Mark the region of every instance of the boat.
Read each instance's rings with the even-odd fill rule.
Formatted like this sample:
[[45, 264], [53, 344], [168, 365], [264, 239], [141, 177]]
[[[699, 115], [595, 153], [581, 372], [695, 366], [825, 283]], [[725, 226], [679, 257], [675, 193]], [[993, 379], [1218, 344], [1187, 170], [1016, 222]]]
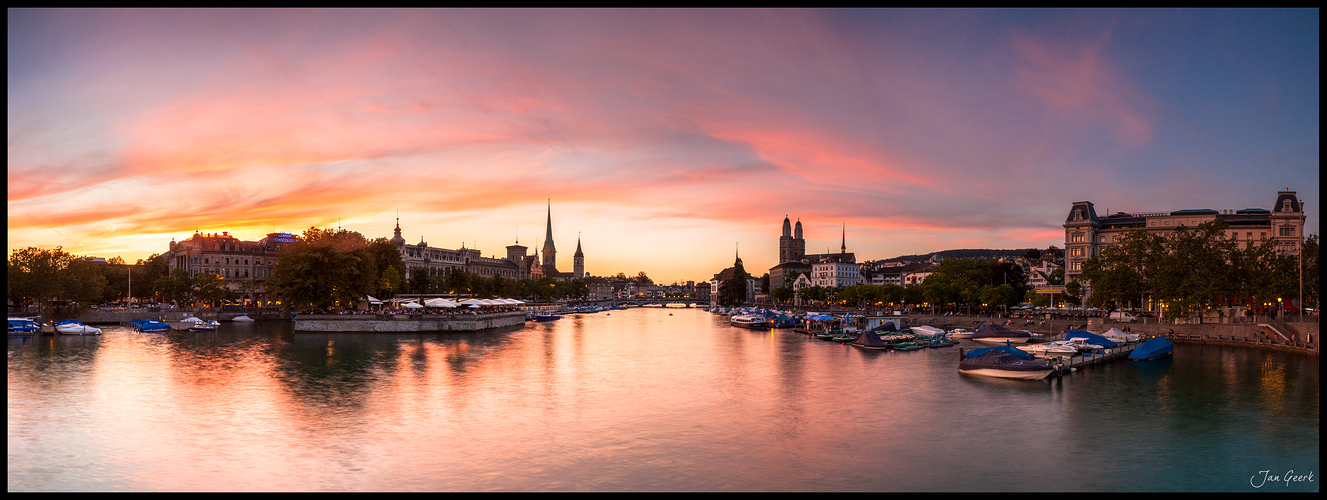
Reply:
[[1130, 353], [1128, 357], [1130, 360], [1145, 361], [1156, 359], [1171, 355], [1173, 351], [1173, 343], [1163, 337], [1155, 337], [1142, 343]]
[[254, 322], [255, 320], [251, 318], [246, 315], [242, 315], [234, 318], [230, 321], [237, 322]]
[[959, 372], [964, 374], [1003, 378], [1030, 380], [1042, 380], [1054, 372], [1055, 368], [1049, 361], [1038, 360], [1031, 354], [1010, 346], [994, 346], [963, 353], [963, 357], [959, 365]]
[[856, 339], [849, 344], [865, 350], [888, 350], [893, 349], [891, 345], [885, 342], [872, 330], [866, 330]]
[[1071, 330], [1065, 333], [1065, 338], [1071, 341], [1082, 339], [1082, 343], [1094, 345], [1098, 348], [1111, 348], [1118, 347], [1118, 344], [1102, 336], [1088, 332], [1079, 330]]
[[1137, 342], [1140, 337], [1138, 334], [1127, 333], [1112, 327], [1111, 329], [1101, 334], [1101, 336], [1109, 340], [1119, 343], [1126, 343]]
[[100, 329], [86, 325], [75, 319], [72, 319], [57, 323], [53, 326], [57, 332], [64, 335], [99, 335], [103, 332]]
[[136, 331], [147, 333], [162, 333], [172, 331], [173, 327], [167, 323], [153, 319], [145, 319], [140, 322], [134, 327]]
[[1005, 328], [996, 324], [988, 323], [983, 325], [974, 332], [971, 339], [979, 342], [999, 344], [1027, 343], [1031, 338], [1030, 332], [1024, 331], [1016, 331]]
[[542, 322], [552, 321], [557, 320], [561, 318], [561, 316], [556, 314], [535, 314], [533, 318], [535, 321]]
[[730, 325], [747, 328], [758, 329], [768, 328], [769, 324], [762, 315], [739, 315], [730, 318]]
[[15, 317], [8, 317], [8, 334], [12, 336], [23, 336], [40, 335], [42, 326], [31, 318]]
[[973, 336], [974, 332], [961, 328], [956, 328], [949, 331], [948, 335], [956, 339], [966, 338], [970, 338]]
[[1049, 342], [1045, 343], [1030, 343], [1018, 346], [1017, 348], [1025, 352], [1035, 355], [1041, 355], [1046, 357], [1053, 356], [1071, 356], [1079, 352], [1076, 347], [1063, 345], [1058, 342]]
[[943, 336], [947, 333], [942, 329], [928, 325], [911, 326], [909, 329], [913, 334], [931, 337]]
[[219, 321], [213, 320], [205, 322], [195, 323], [189, 327], [189, 331], [216, 331], [220, 325]]

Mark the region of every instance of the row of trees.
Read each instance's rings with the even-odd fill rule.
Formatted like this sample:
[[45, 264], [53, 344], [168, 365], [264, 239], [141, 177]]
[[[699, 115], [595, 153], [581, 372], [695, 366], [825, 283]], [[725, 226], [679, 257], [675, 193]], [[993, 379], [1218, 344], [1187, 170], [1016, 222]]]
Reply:
[[466, 294], [483, 298], [494, 297], [511, 297], [532, 298], [542, 301], [551, 301], [565, 299], [585, 299], [589, 294], [588, 284], [578, 278], [565, 283], [549, 278], [515, 280], [499, 276], [485, 277], [457, 270], [438, 276], [430, 275], [427, 269], [418, 268], [412, 270], [408, 289], [403, 293], [434, 294]]
[[155, 255], [129, 266], [121, 257], [113, 257], [103, 264], [75, 256], [58, 247], [51, 249], [30, 247], [14, 251], [8, 256], [7, 297], [19, 304], [48, 306], [54, 303], [79, 303], [85, 305], [100, 303], [126, 302], [131, 298], [140, 301], [151, 300], [159, 294], [158, 282], [167, 276], [168, 266], [163, 256]]
[[[1273, 304], [1299, 297], [1300, 274], [1299, 256], [1282, 252], [1275, 239], [1265, 239], [1240, 248], [1238, 241], [1225, 236], [1229, 224], [1221, 219], [1194, 226], [1181, 226], [1168, 235], [1153, 234], [1143, 230], [1132, 231], [1122, 236], [1119, 242], [1084, 262], [1081, 278], [1092, 290], [1086, 301], [1089, 306], [1111, 309], [1140, 305], [1148, 296], [1164, 304], [1169, 315], [1184, 317], [1216, 311], [1219, 315], [1226, 306]], [[1304, 242], [1300, 253], [1303, 257], [1304, 298], [1306, 303], [1318, 304], [1318, 236], [1313, 234]]]

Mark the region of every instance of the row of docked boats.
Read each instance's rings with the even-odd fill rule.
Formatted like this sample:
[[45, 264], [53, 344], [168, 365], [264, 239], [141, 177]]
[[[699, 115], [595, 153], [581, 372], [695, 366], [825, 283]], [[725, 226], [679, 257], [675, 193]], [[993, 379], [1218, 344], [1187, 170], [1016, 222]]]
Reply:
[[8, 334], [14, 336], [24, 336], [48, 334], [79, 335], [100, 335], [103, 330], [84, 324], [76, 319], [72, 319], [55, 323], [42, 324], [37, 322], [34, 318], [20, 317], [8, 317]]
[[[1077, 354], [1099, 354], [1104, 349], [1116, 348], [1121, 345], [1103, 336], [1082, 331], [1069, 331], [1067, 340], [1027, 346], [1004, 345], [978, 349], [963, 353], [959, 368], [960, 373], [1001, 378], [1032, 380], [1044, 379], [1060, 368], [1059, 363], [1055, 360], [1057, 356], [1071, 356]], [[1134, 347], [1127, 356], [1130, 361], [1150, 361], [1173, 355], [1173, 343], [1164, 337], [1153, 337]], [[1044, 358], [1036, 357], [1040, 352]]]

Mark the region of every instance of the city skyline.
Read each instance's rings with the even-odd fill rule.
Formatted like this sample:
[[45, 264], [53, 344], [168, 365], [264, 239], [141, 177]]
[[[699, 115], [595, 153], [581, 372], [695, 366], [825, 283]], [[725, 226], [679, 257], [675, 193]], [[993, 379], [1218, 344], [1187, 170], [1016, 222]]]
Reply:
[[63, 246], [70, 253], [137, 260], [202, 230], [255, 240], [272, 231], [299, 233], [310, 227], [344, 227], [371, 238], [390, 237], [398, 214], [406, 241], [447, 248], [480, 248], [487, 257], [518, 241], [533, 250], [544, 232], [548, 206], [568, 270], [571, 241], [580, 237], [590, 275], [645, 272], [659, 283], [705, 279], [732, 264], [734, 247], [756, 275], [778, 263], [778, 231], [786, 215], [805, 226], [807, 252], [838, 248], [845, 225], [847, 250], [863, 261], [960, 248], [1062, 248], [1064, 216], [1073, 202], [1090, 201], [1104, 212], [1269, 208], [1281, 188], [1296, 191], [1307, 207], [1307, 234], [1318, 234], [1318, 10], [35, 10], [9, 9], [8, 249]]

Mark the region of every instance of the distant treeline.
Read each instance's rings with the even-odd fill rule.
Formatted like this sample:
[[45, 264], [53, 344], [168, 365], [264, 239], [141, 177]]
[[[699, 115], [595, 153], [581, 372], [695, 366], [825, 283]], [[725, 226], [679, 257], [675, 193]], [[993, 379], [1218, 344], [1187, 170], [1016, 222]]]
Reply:
[[1018, 257], [1025, 256], [1030, 250], [1044, 251], [1040, 249], [1029, 249], [964, 249], [948, 250], [924, 254], [898, 256], [893, 258], [880, 260], [879, 262], [898, 262], [902, 261], [915, 262], [927, 260], [937, 255], [943, 258], [972, 258], [981, 259], [1005, 257]]

